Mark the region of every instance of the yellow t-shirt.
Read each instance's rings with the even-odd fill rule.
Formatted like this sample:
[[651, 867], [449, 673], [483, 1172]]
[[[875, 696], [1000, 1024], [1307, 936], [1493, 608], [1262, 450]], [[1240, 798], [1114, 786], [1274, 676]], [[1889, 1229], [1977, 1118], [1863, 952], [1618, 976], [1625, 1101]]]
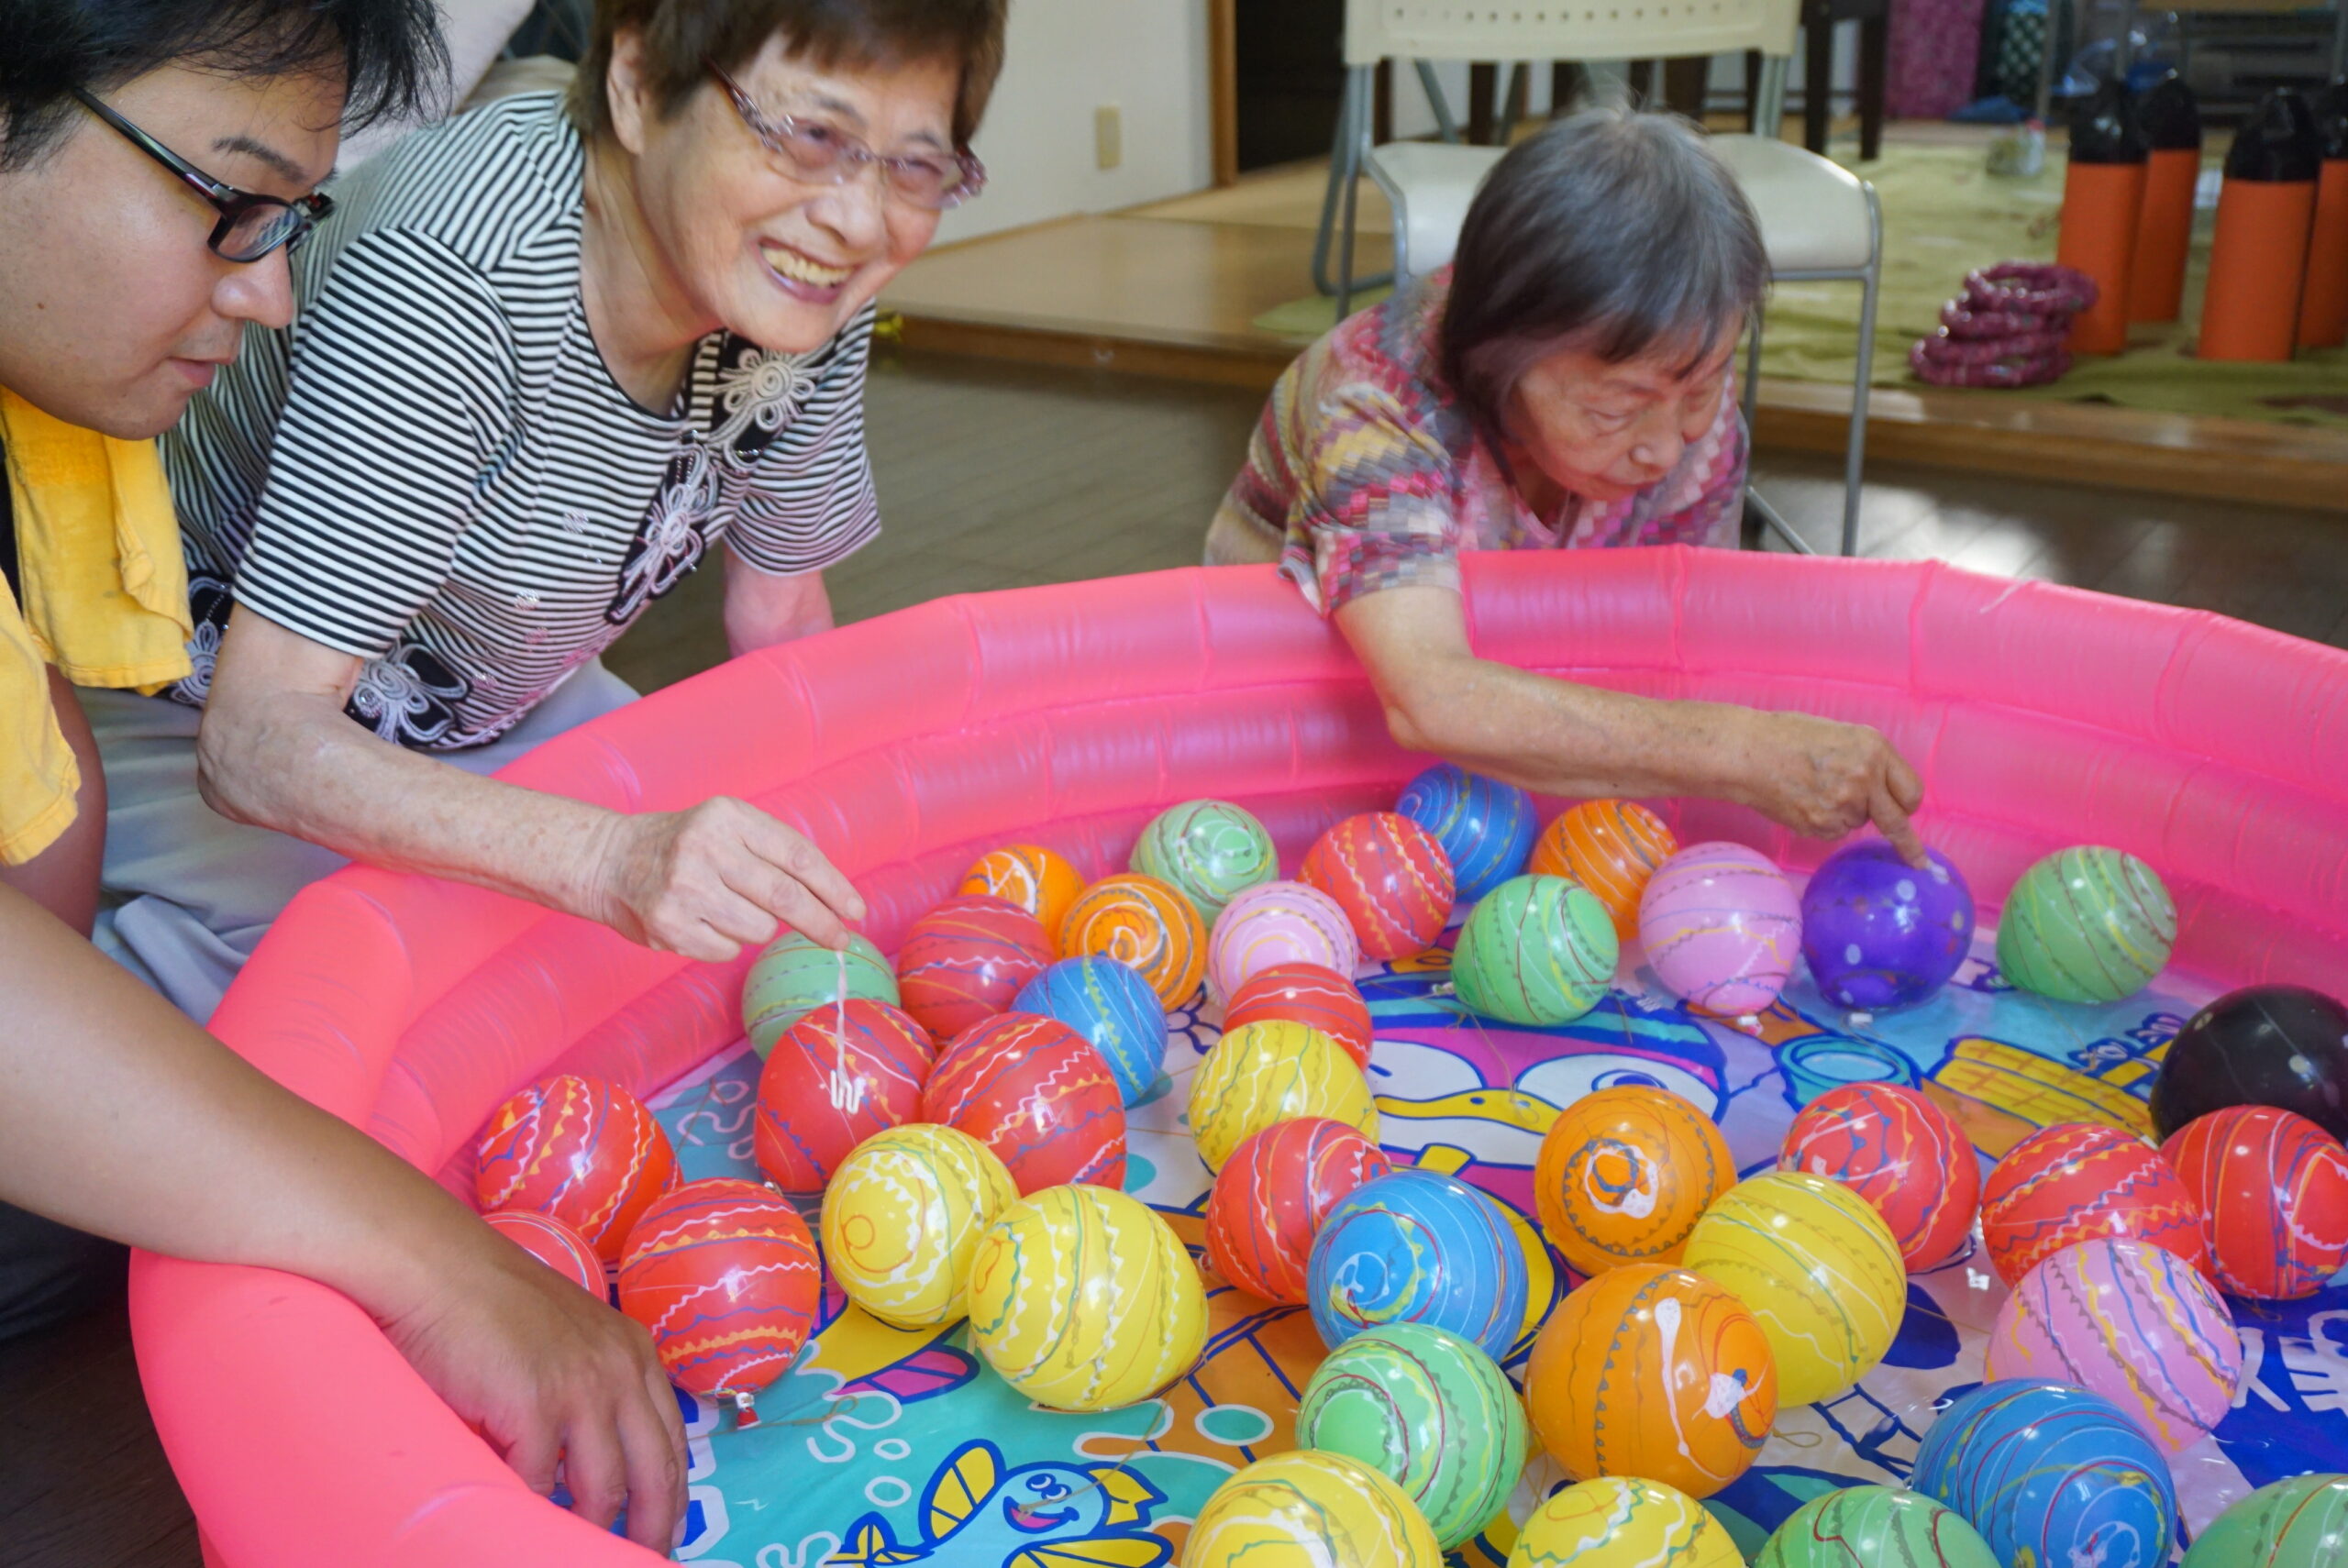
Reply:
[[0, 454], [5, 454], [17, 567], [17, 593], [0, 586], [0, 864], [23, 864], [52, 844], [74, 820], [80, 769], [55, 717], [45, 668], [52, 664], [77, 685], [155, 690], [190, 672], [185, 645], [192, 629], [176, 519], [153, 443], [123, 441], [68, 425], [0, 388]]

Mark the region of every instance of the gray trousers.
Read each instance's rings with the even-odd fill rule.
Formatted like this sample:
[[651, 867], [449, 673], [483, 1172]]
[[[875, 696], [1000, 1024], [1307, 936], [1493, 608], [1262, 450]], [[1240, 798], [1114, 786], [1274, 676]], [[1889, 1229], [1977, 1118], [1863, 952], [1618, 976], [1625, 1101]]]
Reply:
[[[227, 988], [276, 917], [301, 889], [348, 863], [334, 852], [270, 829], [231, 823], [210, 809], [196, 788], [195, 740], [200, 712], [172, 701], [119, 691], [83, 690], [80, 693], [103, 760], [108, 794], [107, 827], [95, 944], [198, 1022], [207, 1021]], [[635, 691], [596, 660], [581, 667], [501, 740], [484, 748], [446, 755], [440, 759], [474, 774], [492, 774], [546, 741], [633, 700]]]

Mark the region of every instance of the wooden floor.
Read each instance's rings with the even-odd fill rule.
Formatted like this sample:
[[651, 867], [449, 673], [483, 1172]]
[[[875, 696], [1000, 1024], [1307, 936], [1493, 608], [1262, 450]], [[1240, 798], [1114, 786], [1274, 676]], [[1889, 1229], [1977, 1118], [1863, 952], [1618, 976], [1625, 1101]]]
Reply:
[[[830, 574], [835, 603], [843, 620], [866, 618], [936, 596], [1194, 563], [1207, 519], [1239, 461], [1260, 401], [1252, 391], [1102, 373], [908, 355], [882, 356], [872, 377], [868, 421], [885, 519], [881, 540]], [[2221, 611], [2315, 640], [2348, 646], [2348, 553], [2337, 546], [2337, 518], [2319, 513], [2008, 480], [1886, 462], [1872, 469], [1864, 509], [1866, 553], [1899, 558], [1939, 557], [1965, 566]], [[195, 1568], [194, 1529], [146, 1419], [120, 1310], [0, 1350], [0, 1568]], [[608, 656], [621, 675], [649, 690], [722, 658], [718, 572], [708, 571], [661, 602]], [[1758, 470], [1769, 497], [1807, 536], [1823, 543], [1838, 525], [1841, 490], [1833, 460], [1797, 454], [1769, 458]]]
[[119, 1304], [101, 1314], [0, 1348], [0, 1568], [198, 1568], [195, 1524], [172, 1476], [147, 1414], [128, 1338], [127, 1314]]
[[[1311, 292], [1311, 254], [1326, 182], [1325, 163], [1251, 173], [1238, 185], [1106, 215], [1075, 217], [946, 247], [919, 259], [885, 292], [883, 305], [903, 314], [904, 342], [918, 348], [1076, 368], [1093, 367], [1266, 389], [1294, 356], [1300, 341], [1257, 328], [1256, 316]], [[1869, 405], [1883, 455], [1900, 460], [2032, 480], [2048, 478], [2221, 500], [2246, 493], [2265, 502], [2348, 513], [2348, 431], [2281, 423], [2189, 416], [2100, 405], [2016, 403], [1991, 392], [1876, 388]], [[1852, 396], [1846, 387], [1765, 378], [1756, 436], [1763, 447], [1815, 453], [1840, 449]], [[1387, 207], [1365, 182], [1357, 272], [1382, 271], [1390, 258]], [[1890, 138], [1932, 142], [1983, 138], [1984, 128], [1912, 123], [1890, 127]]]

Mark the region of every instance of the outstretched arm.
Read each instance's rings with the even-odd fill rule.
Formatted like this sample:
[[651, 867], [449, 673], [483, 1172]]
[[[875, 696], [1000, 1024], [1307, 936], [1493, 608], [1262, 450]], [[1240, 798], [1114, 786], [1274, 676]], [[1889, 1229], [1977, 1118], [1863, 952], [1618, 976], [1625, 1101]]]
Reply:
[[1922, 781], [1877, 731], [1811, 716], [1698, 701], [1662, 701], [1545, 677], [1474, 656], [1468, 640], [1460, 596], [1449, 588], [1393, 588], [1353, 598], [1335, 612], [1336, 624], [1370, 674], [1397, 741], [1536, 791], [1567, 797], [1684, 795], [1734, 801], [1812, 837], [1838, 837], [1872, 820], [1906, 859], [1922, 866], [1923, 847], [1908, 817], [1922, 803]]
[[287, 1091], [205, 1033], [21, 894], [0, 889], [0, 1198], [80, 1229], [180, 1258], [278, 1268], [321, 1281], [356, 1300], [460, 1416], [477, 1424], [532, 1485], [551, 1492], [559, 1454], [581, 1515], [606, 1526], [626, 1501], [635, 1540], [665, 1551], [683, 1506], [683, 1439], [676, 1406], [644, 1331], [493, 1231], [429, 1179], [354, 1129]]
[[783, 922], [825, 945], [839, 945], [866, 911], [857, 891], [810, 841], [745, 802], [720, 796], [685, 812], [626, 814], [482, 778], [377, 738], [342, 712], [361, 663], [240, 605], [227, 628], [198, 742], [199, 781], [207, 801], [225, 817], [277, 829], [378, 867], [420, 871], [484, 886], [605, 923], [633, 940], [704, 961], [724, 961], [770, 939]]

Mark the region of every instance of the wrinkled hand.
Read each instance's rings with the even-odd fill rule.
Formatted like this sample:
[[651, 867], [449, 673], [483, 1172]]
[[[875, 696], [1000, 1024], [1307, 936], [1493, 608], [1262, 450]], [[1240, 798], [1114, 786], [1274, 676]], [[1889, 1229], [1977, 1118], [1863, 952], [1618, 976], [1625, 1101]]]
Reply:
[[606, 1529], [626, 1504], [630, 1539], [665, 1555], [685, 1507], [685, 1439], [677, 1404], [644, 1330], [537, 1260], [483, 1229], [487, 1245], [440, 1269], [437, 1291], [416, 1309], [382, 1325], [391, 1342], [460, 1417], [473, 1424], [528, 1485], [543, 1496], [553, 1493], [560, 1460], [576, 1514]]
[[1921, 869], [1925, 864], [1924, 845], [1909, 820], [1923, 801], [1922, 780], [1882, 734], [1874, 729], [1794, 712], [1761, 712], [1751, 747], [1750, 803], [1778, 823], [1812, 837], [1840, 837], [1871, 820], [1904, 859]]
[[635, 942], [701, 961], [722, 962], [770, 941], [784, 922], [826, 947], [845, 946], [848, 924], [864, 918], [865, 904], [847, 878], [803, 836], [739, 800], [717, 796], [686, 812], [620, 816], [601, 855], [590, 907], [595, 917]]

